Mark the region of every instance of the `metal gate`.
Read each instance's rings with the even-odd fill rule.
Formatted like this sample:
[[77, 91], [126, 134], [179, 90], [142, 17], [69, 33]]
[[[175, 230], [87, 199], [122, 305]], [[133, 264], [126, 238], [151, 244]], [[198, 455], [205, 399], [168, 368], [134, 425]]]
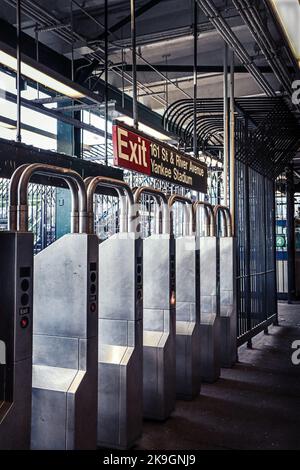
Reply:
[[[30, 184], [28, 197], [29, 203], [29, 230], [34, 233], [34, 253], [36, 254], [54, 241], [55, 241], [55, 219], [56, 197], [56, 188], [50, 186], [46, 186], [38, 184]], [[0, 230], [7, 230], [9, 197], [9, 180], [0, 177]]]
[[260, 331], [266, 329], [269, 324], [276, 320], [277, 310], [275, 251], [275, 220], [274, 187], [273, 181], [250, 168], [245, 163], [237, 162], [237, 194], [236, 203], [237, 211], [236, 215], [237, 261], [238, 342], [241, 344], [248, 340]]

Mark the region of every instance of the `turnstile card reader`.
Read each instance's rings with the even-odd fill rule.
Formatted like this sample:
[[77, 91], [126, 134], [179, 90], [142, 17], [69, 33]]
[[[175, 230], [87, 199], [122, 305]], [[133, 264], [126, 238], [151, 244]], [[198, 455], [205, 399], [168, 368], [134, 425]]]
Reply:
[[206, 219], [206, 231], [205, 236], [198, 237], [198, 241], [200, 250], [200, 303], [201, 314], [200, 331], [200, 346], [201, 350], [200, 357], [200, 363], [201, 379], [205, 382], [214, 382], [220, 377], [221, 359], [219, 301], [219, 273], [217, 253], [218, 251], [218, 240], [215, 234], [215, 226], [213, 208], [208, 203], [196, 202], [194, 205], [197, 219], [200, 207], [204, 210], [204, 214]]
[[187, 399], [191, 399], [197, 396], [200, 392], [200, 285], [199, 246], [196, 245], [196, 239], [193, 233], [193, 212], [191, 200], [181, 196], [175, 195], [170, 197], [169, 204], [171, 210], [174, 203], [177, 202], [184, 204], [184, 228], [182, 236], [175, 238], [176, 248], [176, 393], [178, 398]]
[[102, 177], [88, 178], [86, 183], [88, 195], [90, 230], [93, 231], [94, 220], [93, 207], [93, 197], [97, 187], [115, 189], [118, 193], [121, 206], [120, 217], [120, 232], [99, 243], [99, 320], [98, 395], [98, 446], [126, 449], [132, 446], [142, 433], [142, 417], [143, 339], [143, 328], [142, 324], [143, 302], [142, 283], [143, 273], [142, 250], [142, 240], [137, 238], [134, 227], [133, 218], [133, 198], [130, 188], [123, 182]]
[[33, 273], [33, 233], [10, 231], [8, 232], [0, 232], [0, 283], [1, 287], [0, 306], [0, 339], [4, 354], [3, 362], [0, 366], [1, 371], [0, 380], [0, 450], [20, 450], [29, 449], [30, 445], [31, 411], [32, 355], [32, 295]]
[[143, 318], [143, 400], [144, 418], [162, 420], [167, 419], [175, 407], [176, 393], [176, 279], [175, 239], [169, 235], [169, 214], [166, 197], [161, 192], [152, 188], [141, 187], [135, 193], [135, 200], [139, 205], [142, 193], [151, 195], [163, 209], [163, 233], [156, 233], [143, 240], [143, 283], [144, 287]]

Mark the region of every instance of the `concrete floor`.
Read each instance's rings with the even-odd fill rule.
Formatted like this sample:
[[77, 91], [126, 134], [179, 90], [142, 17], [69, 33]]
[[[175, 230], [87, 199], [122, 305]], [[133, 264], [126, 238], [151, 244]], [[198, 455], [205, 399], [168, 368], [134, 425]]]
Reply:
[[163, 423], [145, 422], [143, 435], [134, 449], [160, 450], [201, 449], [300, 449], [300, 366], [293, 365], [291, 361], [291, 345], [294, 340], [300, 340], [300, 304], [290, 305], [279, 303], [279, 327], [269, 327], [269, 335], [260, 334], [253, 340], [253, 349], [249, 350], [244, 346], [239, 349], [239, 362], [231, 369], [223, 369], [221, 379], [215, 384], [203, 384], [200, 397], [190, 402], [178, 401], [176, 409], [171, 418]]

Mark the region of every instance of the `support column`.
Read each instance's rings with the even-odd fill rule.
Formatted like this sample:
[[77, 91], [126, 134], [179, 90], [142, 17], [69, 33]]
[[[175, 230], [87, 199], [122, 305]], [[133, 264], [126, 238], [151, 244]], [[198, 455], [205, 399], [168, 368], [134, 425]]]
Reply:
[[224, 154], [223, 163], [223, 187], [224, 193], [223, 202], [225, 206], [228, 206], [228, 174], [229, 152], [229, 114], [228, 91], [228, 46], [226, 42], [224, 45], [224, 79], [223, 83], [224, 111], [224, 115], [223, 119], [224, 123], [224, 145], [223, 156]]
[[[250, 218], [250, 192], [249, 169], [248, 162], [246, 162], [244, 166], [244, 188], [245, 220], [245, 228], [244, 226], [245, 234], [245, 300], [245, 309], [247, 325], [247, 331], [250, 331], [252, 327], [251, 322], [251, 277], [250, 279], [251, 271], [251, 241]], [[246, 148], [248, 148], [248, 120], [246, 117], [245, 122], [245, 140]], [[247, 343], [247, 346], [250, 350], [252, 347], [252, 339], [250, 338]]]
[[277, 267], [276, 246], [276, 182], [273, 182], [273, 194], [272, 203], [273, 221], [273, 225], [272, 229], [273, 229], [274, 251], [274, 269], [273, 284], [275, 293], [274, 294], [274, 312], [276, 315], [276, 317], [273, 323], [274, 327], [279, 325], [278, 316], [277, 292]]
[[17, 38], [17, 95], [17, 124], [16, 141], [21, 143], [21, 93], [22, 89], [21, 66], [21, 0], [17, 0], [16, 8]]
[[108, 165], [108, 0], [105, 0], [104, 9], [105, 7], [105, 22], [104, 20], [105, 28], [105, 164]]
[[136, 23], [135, 4], [135, 0], [131, 0], [131, 36], [132, 58], [132, 76], [133, 98], [133, 115], [134, 127], [138, 130], [138, 117], [137, 94], [137, 82], [136, 59]]
[[287, 180], [287, 244], [288, 266], [288, 303], [292, 303], [293, 300], [295, 300], [295, 233], [294, 202], [294, 191], [293, 172], [293, 168], [292, 163], [286, 172]]
[[232, 49], [231, 53], [230, 76], [230, 159], [229, 163], [230, 185], [230, 194], [229, 203], [232, 219], [232, 227], [233, 237], [235, 234], [235, 104], [234, 95], [235, 91], [234, 82], [234, 70], [235, 66], [234, 59], [234, 52]]
[[197, 47], [198, 43], [198, 16], [197, 1], [195, 0], [194, 3], [194, 72], [193, 70], [194, 78], [194, 93], [193, 116], [193, 149], [194, 157], [197, 158], [198, 156], [197, 133], [197, 71], [198, 49]]

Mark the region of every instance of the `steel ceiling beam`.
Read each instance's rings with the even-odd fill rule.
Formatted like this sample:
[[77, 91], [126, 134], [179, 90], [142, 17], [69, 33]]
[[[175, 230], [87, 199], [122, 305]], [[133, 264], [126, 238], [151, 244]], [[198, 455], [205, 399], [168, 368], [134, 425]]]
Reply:
[[[153, 68], [159, 72], [176, 73], [193, 73], [193, 65], [171, 64], [156, 64], [151, 66], [144, 64], [137, 64], [137, 72], [153, 72]], [[197, 73], [223, 73], [224, 70], [223, 65], [205, 65], [197, 65]], [[269, 74], [273, 74], [274, 72], [271, 66], [256, 66], [260, 73]], [[241, 65], [235, 65], [235, 73], [249, 73], [249, 70], [245, 66]], [[132, 64], [125, 64], [121, 66], [126, 71], [132, 72]], [[293, 67], [289, 67], [289, 72], [293, 71]], [[113, 69], [115, 65], [111, 65], [109, 69]]]
[[[136, 18], [142, 15], [154, 7], [158, 4], [161, 3], [161, 0], [151, 0], [146, 3], [136, 10], [135, 15]], [[131, 19], [131, 15], [129, 14], [121, 20], [113, 25], [109, 28], [108, 36], [109, 36], [119, 30], [123, 27], [130, 23]], [[105, 38], [105, 32], [104, 32], [100, 34], [100, 35], [93, 39], [88, 42], [91, 43], [95, 43], [93, 42], [103, 41]]]

